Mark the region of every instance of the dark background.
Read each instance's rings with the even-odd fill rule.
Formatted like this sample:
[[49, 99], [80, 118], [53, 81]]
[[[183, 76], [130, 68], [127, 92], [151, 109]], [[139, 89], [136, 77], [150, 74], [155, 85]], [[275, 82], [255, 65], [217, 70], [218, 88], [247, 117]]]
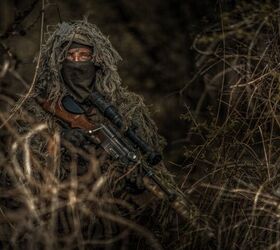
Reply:
[[[168, 145], [165, 151], [165, 157], [167, 161], [181, 165], [184, 159], [185, 145], [190, 142], [186, 139], [188, 131], [188, 122], [182, 119], [180, 115], [196, 110], [196, 114], [208, 111], [202, 108], [208, 105], [207, 98], [203, 99], [203, 105], [197, 109], [197, 105], [204, 90], [204, 82], [198, 78], [190, 83], [196, 72], [196, 53], [192, 48], [193, 41], [197, 34], [205, 30], [214, 23], [218, 23], [222, 5], [228, 7], [235, 6], [233, 1], [222, 3], [217, 1], [201, 0], [153, 0], [149, 1], [137, 0], [111, 0], [79, 1], [71, 0], [65, 1], [51, 0], [45, 2], [45, 32], [49, 25], [54, 25], [61, 21], [77, 20], [87, 16], [90, 22], [95, 23], [109, 39], [122, 56], [123, 60], [119, 66], [119, 72], [125, 85], [131, 90], [144, 96], [146, 104], [150, 106], [153, 117], [158, 125], [160, 133], [167, 139]], [[39, 50], [41, 1], [28, 0], [22, 1], [17, 0], [11, 1], [5, 0], [0, 2], [0, 32], [2, 42], [15, 58], [15, 68], [27, 83], [31, 83], [34, 72], [35, 66], [34, 60]], [[28, 91], [20, 84], [16, 84], [12, 81], [8, 84], [11, 92], [24, 93]], [[179, 92], [187, 85], [184, 92]]]

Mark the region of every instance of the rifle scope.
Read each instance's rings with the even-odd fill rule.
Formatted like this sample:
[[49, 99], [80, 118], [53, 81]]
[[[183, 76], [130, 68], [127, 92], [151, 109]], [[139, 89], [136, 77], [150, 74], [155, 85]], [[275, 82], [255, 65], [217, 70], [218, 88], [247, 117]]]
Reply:
[[[88, 102], [96, 107], [104, 116], [105, 117], [111, 121], [117, 128], [122, 129], [124, 125], [123, 120], [121, 116], [118, 112], [116, 108], [110, 103], [106, 101], [102, 95], [96, 91], [95, 91], [88, 97], [87, 102]], [[162, 159], [162, 157], [159, 152], [155, 150], [149, 145], [140, 137], [139, 137], [131, 127], [128, 127], [124, 133], [125, 136], [136, 146], [140, 149], [142, 153], [147, 154], [147, 162], [151, 165], [155, 165], [159, 163]]]

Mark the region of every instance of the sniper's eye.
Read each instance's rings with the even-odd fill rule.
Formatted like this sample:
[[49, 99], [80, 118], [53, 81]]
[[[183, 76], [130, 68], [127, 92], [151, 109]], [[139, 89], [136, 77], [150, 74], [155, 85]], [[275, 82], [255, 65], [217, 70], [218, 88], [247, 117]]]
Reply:
[[72, 61], [90, 61], [92, 58], [92, 53], [90, 49], [86, 48], [72, 48], [74, 49], [70, 49], [67, 54], [66, 59]]
[[92, 59], [92, 54], [87, 52], [80, 52], [79, 55], [81, 61], [88, 61]]

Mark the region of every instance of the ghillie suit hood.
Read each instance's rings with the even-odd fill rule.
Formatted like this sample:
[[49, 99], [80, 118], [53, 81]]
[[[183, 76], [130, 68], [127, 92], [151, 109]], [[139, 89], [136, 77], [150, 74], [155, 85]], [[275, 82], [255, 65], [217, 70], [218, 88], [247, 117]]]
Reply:
[[[91, 24], [85, 21], [74, 21], [68, 23], [64, 22], [50, 28], [46, 34], [48, 37], [46, 42], [42, 48], [42, 52], [38, 74], [38, 79], [31, 97], [25, 106], [29, 109], [34, 109], [34, 105], [31, 100], [41, 95], [47, 95], [49, 100], [55, 102], [63, 95], [67, 94], [67, 90], [63, 82], [60, 71], [68, 49], [72, 41], [91, 46], [93, 47], [93, 63], [100, 68], [96, 74], [95, 89], [103, 95], [109, 101], [117, 107], [126, 124], [130, 125], [132, 121], [139, 129], [138, 133], [151, 145], [161, 151], [165, 142], [161, 137], [157, 135], [157, 128], [154, 122], [150, 119], [149, 112], [142, 99], [139, 95], [129, 92], [126, 87], [122, 86], [120, 77], [117, 71], [117, 64], [121, 59], [120, 55], [113, 47], [110, 42], [95, 25]], [[40, 114], [39, 109], [31, 113]], [[41, 117], [45, 119], [46, 115], [44, 111]], [[51, 123], [51, 117], [49, 116], [48, 122]]]

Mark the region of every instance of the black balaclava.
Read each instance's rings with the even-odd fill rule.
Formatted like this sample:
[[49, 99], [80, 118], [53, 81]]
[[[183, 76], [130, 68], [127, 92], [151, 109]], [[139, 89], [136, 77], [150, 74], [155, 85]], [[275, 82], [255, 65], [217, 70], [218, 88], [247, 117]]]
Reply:
[[[65, 59], [62, 64], [61, 74], [64, 82], [67, 89], [70, 93], [78, 102], [82, 103], [89, 95], [93, 91], [96, 75], [97, 68], [92, 61], [88, 61], [76, 62]], [[89, 46], [77, 43], [78, 42], [72, 42], [69, 49], [76, 48], [89, 48], [92, 50], [93, 48]]]

